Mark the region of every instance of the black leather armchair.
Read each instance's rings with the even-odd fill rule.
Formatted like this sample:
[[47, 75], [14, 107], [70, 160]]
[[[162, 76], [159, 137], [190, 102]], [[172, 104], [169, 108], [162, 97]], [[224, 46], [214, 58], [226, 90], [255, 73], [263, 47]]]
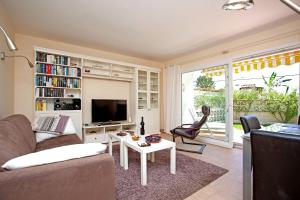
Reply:
[[175, 138], [179, 136], [180, 138], [181, 136], [182, 143], [187, 144], [194, 145], [198, 145], [201, 147], [200, 149], [196, 151], [190, 150], [186, 150], [177, 148], [178, 150], [196, 153], [200, 153], [201, 154], [206, 145], [205, 144], [191, 143], [185, 142], [184, 139], [185, 138], [192, 140], [193, 140], [197, 137], [200, 132], [201, 127], [206, 123], [210, 114], [210, 108], [211, 107], [203, 105], [205, 106], [202, 106], [202, 110], [203, 116], [200, 121], [197, 121], [192, 124], [182, 124], [182, 125], [171, 130], [169, 131], [172, 133], [173, 137], [173, 142], [175, 142]]
[[251, 130], [251, 142], [253, 166], [253, 199], [256, 200], [268, 199], [277, 200], [300, 200], [300, 195], [299, 189], [300, 181], [300, 136], [291, 135], [284, 133], [278, 133], [259, 130]]
[[253, 129], [261, 129], [261, 126], [259, 121], [256, 116], [252, 115], [246, 115], [242, 117], [240, 117], [240, 120], [244, 131], [244, 133], [248, 133]]

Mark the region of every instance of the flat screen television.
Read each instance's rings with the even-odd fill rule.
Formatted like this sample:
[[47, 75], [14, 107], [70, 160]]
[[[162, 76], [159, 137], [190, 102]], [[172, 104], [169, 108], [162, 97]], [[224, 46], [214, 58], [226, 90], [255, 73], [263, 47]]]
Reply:
[[92, 99], [92, 123], [110, 122], [123, 121], [127, 120], [127, 100], [123, 100], [103, 99]]

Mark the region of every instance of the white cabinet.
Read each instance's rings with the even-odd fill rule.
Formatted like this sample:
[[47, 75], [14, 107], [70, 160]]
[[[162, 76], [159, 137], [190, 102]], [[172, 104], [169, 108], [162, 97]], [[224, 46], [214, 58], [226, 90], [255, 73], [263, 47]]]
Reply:
[[144, 117], [145, 127], [145, 134], [152, 134], [159, 133], [160, 129], [160, 73], [159, 69], [151, 68], [147, 68], [139, 67], [137, 70], [136, 81], [137, 79], [137, 92], [136, 96], [137, 96], [136, 118], [136, 122], [138, 125], [138, 133], [140, 133], [140, 127], [141, 117]]

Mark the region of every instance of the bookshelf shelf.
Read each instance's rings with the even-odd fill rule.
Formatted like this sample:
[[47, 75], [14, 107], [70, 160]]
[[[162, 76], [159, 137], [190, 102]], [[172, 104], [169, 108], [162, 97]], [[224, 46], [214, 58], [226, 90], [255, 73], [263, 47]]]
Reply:
[[36, 61], [37, 64], [45, 64], [59, 66], [67, 67], [74, 68], [81, 68], [81, 67], [74, 65], [69, 65], [56, 63], [46, 62], [40, 61]]
[[53, 74], [39, 73], [35, 73], [35, 75], [44, 76], [48, 76], [59, 77], [74, 78], [81, 79], [81, 77], [75, 76], [60, 75]]
[[[44, 112], [53, 112], [57, 110], [64, 110], [60, 112], [63, 114], [66, 111], [81, 110], [81, 103], [82, 91], [81, 87], [82, 77], [82, 58], [58, 54], [51, 50], [47, 51], [43, 51], [35, 50], [35, 65], [34, 82], [34, 86], [35, 96], [34, 94], [35, 111], [40, 114]], [[79, 116], [76, 118], [82, 118]]]
[[53, 87], [49, 86], [51, 87], [43, 86], [34, 86], [37, 88], [49, 88], [58, 89], [62, 89], [75, 90], [81, 90], [81, 88], [75, 88], [61, 87]]
[[36, 97], [36, 99], [79, 99], [81, 98], [75, 97]]

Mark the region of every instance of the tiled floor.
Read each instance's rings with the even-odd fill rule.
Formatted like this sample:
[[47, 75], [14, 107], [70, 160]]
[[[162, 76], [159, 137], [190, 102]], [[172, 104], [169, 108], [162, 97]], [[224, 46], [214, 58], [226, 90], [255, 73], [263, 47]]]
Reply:
[[[211, 163], [229, 170], [229, 172], [221, 177], [215, 181], [206, 186], [189, 197], [184, 200], [242, 200], [242, 150], [234, 148], [235, 149], [229, 149], [215, 146], [211, 145], [207, 145], [202, 155], [198, 154], [183, 152], [179, 152], [185, 154], [198, 159]], [[164, 137], [170, 137], [165, 135]]]

